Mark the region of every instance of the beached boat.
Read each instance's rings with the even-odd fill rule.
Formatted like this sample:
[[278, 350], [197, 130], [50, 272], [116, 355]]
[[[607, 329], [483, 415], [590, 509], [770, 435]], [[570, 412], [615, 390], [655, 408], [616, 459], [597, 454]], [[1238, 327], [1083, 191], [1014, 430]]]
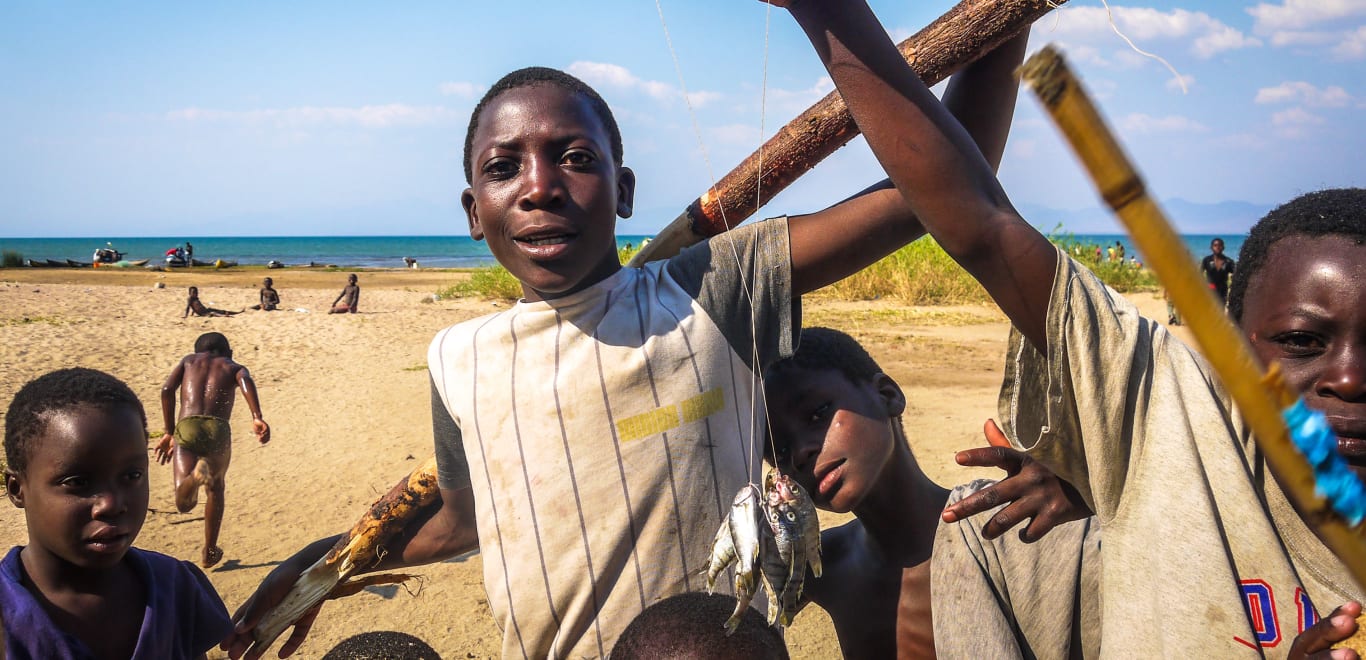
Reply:
[[47, 267], [61, 268], [65, 268], [70, 266], [65, 262], [67, 261], [62, 261], [50, 259], [46, 259], [45, 263]]
[[126, 264], [126, 267], [141, 267], [146, 266], [150, 259], [142, 259], [140, 260], [124, 261], [119, 263]]
[[52, 267], [44, 260], [29, 259], [25, 260], [28, 267], [37, 268], [45, 268]]
[[86, 268], [91, 267], [92, 263], [90, 262], [80, 262], [75, 260], [67, 259], [66, 263], [68, 267], [77, 268]]
[[196, 267], [206, 267], [213, 266], [215, 262], [210, 262], [192, 258], [190, 261], [190, 265]]
[[212, 264], [216, 269], [229, 268], [237, 266], [237, 261], [226, 261], [221, 259], [217, 260]]

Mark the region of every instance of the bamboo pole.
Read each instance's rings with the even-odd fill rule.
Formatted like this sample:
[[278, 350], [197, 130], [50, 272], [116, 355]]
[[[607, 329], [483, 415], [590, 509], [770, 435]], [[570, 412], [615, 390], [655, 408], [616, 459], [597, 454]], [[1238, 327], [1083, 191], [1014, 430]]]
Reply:
[[[777, 133], [694, 201], [632, 259], [629, 265], [638, 267], [649, 261], [669, 258], [681, 249], [740, 224], [781, 191], [860, 133], [838, 91], [833, 91], [783, 127]], [[898, 46], [901, 54], [925, 83], [931, 87], [997, 47], [1067, 0], [964, 0]]]
[[1243, 414], [1270, 468], [1294, 506], [1344, 564], [1359, 583], [1366, 586], [1366, 525], [1354, 528], [1332, 510], [1328, 502], [1315, 493], [1315, 473], [1292, 442], [1281, 412], [1300, 399], [1285, 383], [1275, 365], [1265, 372], [1242, 333], [1231, 323], [1198, 272], [1185, 247], [1158, 206], [1148, 194], [1143, 181], [1080, 84], [1056, 49], [1050, 46], [1030, 58], [1021, 69], [1022, 79], [1029, 84], [1083, 163], [1107, 205], [1116, 213], [1164, 286], [1201, 349]]

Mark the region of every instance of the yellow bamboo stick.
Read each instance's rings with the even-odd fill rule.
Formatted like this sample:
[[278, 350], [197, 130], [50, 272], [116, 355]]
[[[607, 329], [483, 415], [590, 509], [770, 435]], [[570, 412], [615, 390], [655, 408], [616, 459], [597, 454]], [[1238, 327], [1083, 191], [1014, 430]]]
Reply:
[[1288, 388], [1275, 365], [1265, 372], [1242, 333], [1232, 324], [1204, 282], [1182, 241], [1146, 190], [1143, 181], [1060, 53], [1050, 45], [1029, 59], [1021, 70], [1022, 78], [1032, 89], [1079, 157], [1107, 205], [1116, 213], [1164, 286], [1201, 349], [1245, 417], [1268, 464], [1294, 506], [1344, 564], [1360, 585], [1366, 585], [1366, 524], [1354, 529], [1315, 493], [1315, 474], [1292, 442], [1280, 412], [1298, 400], [1298, 394]]

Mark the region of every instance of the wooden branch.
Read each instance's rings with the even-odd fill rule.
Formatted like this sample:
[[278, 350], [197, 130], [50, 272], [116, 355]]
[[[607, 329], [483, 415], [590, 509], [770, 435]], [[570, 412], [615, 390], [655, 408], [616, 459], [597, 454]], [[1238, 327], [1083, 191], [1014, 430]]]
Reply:
[[[683, 248], [740, 224], [782, 190], [860, 133], [838, 91], [834, 91], [780, 129], [777, 133], [694, 202], [631, 260], [632, 267], [672, 256]], [[1000, 45], [1067, 0], [965, 0], [897, 47], [926, 85], [932, 86]]]

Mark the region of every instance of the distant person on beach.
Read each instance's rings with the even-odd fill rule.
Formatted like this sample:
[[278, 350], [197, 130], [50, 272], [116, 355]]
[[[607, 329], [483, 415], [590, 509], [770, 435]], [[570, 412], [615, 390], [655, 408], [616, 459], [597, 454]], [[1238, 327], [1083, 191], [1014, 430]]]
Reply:
[[265, 311], [276, 311], [280, 303], [280, 299], [278, 293], [273, 287], [273, 279], [267, 276], [263, 281], [263, 285], [259, 292], [259, 303], [251, 307], [251, 309]]
[[1207, 280], [1209, 288], [1215, 293], [1221, 304], [1226, 304], [1228, 293], [1229, 282], [1235, 267], [1235, 261], [1224, 255], [1225, 243], [1221, 238], [1214, 238], [1210, 244], [1211, 254], [1204, 257], [1201, 263], [1201, 270]]
[[230, 311], [207, 307], [200, 301], [197, 287], [191, 286], [188, 290], [188, 296], [185, 311], [181, 318], [186, 318], [191, 312], [200, 317], [221, 317], [234, 316], [242, 311]]
[[1125, 249], [1123, 245], [1120, 241], [1116, 241], [1115, 249], [1116, 251], [1116, 260], [1122, 264], [1125, 259]]
[[330, 314], [347, 313], [357, 313], [357, 309], [360, 292], [360, 288], [358, 285], [358, 277], [355, 273], [348, 275], [348, 283], [334, 301], [328, 313]]
[[194, 249], [192, 244], [187, 241], [185, 245], [185, 258], [187, 262], [193, 259]]
[[[198, 504], [198, 491], [202, 487], [206, 490], [205, 513], [205, 543], [200, 564], [205, 567], [214, 566], [224, 554], [217, 543], [223, 517], [226, 472], [231, 458], [231, 439], [230, 418], [235, 402], [235, 389], [239, 389], [251, 412], [253, 430], [262, 445], [270, 441], [270, 426], [263, 420], [256, 388], [247, 368], [233, 361], [233, 353], [225, 336], [211, 331], [200, 336], [194, 346], [195, 352], [184, 357], [167, 378], [161, 389], [161, 405], [165, 432], [156, 446], [157, 459], [161, 465], [173, 461], [174, 488], [176, 507], [182, 514], [190, 511]], [[178, 421], [176, 415], [176, 392], [180, 393], [181, 407]]]
[[418, 262], [415, 258], [409, 257], [404, 257], [403, 260], [407, 268], [416, 269], [419, 267]]
[[29, 544], [11, 548], [0, 563], [0, 658], [137, 658], [200, 658], [233, 629], [229, 613], [207, 577], [191, 563], [133, 546], [148, 513], [149, 493], [146, 418], [142, 404], [126, 384], [112, 376], [89, 368], [57, 370], [26, 383], [16, 394], [6, 413], [4, 443], [6, 495], [23, 513]]

